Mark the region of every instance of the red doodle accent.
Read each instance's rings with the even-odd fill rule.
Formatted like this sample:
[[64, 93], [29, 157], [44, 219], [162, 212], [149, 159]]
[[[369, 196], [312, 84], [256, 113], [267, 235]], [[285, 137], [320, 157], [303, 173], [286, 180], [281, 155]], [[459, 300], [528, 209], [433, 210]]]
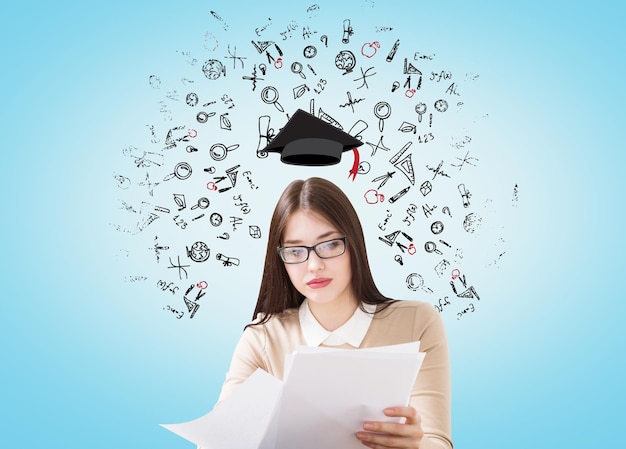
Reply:
[[351, 176], [353, 181], [355, 180], [360, 164], [360, 155], [357, 148], [353, 149], [354, 158], [354, 162], [349, 174], [348, 178], [348, 180]]
[[375, 41], [371, 43], [364, 43], [361, 49], [361, 54], [366, 57], [368, 58], [372, 58], [380, 47], [380, 43], [376, 41]]
[[368, 204], [376, 204], [379, 202], [384, 202], [384, 198], [385, 198], [383, 194], [379, 194], [376, 189], [369, 189], [364, 195], [365, 199]]

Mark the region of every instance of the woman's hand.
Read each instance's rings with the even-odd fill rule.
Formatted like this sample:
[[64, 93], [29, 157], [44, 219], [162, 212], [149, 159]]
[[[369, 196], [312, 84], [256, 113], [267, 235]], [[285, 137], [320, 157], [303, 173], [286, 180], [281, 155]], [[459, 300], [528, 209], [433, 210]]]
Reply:
[[421, 419], [414, 407], [392, 407], [384, 410], [385, 415], [391, 417], [405, 417], [405, 423], [397, 423], [366, 421], [363, 426], [364, 431], [357, 432], [356, 437], [360, 440], [362, 444], [373, 449], [386, 448], [404, 448], [419, 449], [423, 436], [423, 431], [421, 427]]

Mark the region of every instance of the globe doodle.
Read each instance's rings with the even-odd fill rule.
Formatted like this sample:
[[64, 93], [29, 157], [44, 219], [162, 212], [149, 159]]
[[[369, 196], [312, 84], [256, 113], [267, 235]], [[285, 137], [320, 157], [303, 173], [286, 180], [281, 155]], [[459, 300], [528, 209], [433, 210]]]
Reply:
[[345, 70], [345, 74], [350, 73], [354, 68], [356, 64], [356, 59], [354, 54], [350, 51], [346, 50], [341, 50], [337, 55], [335, 59], [335, 66], [341, 70]]
[[206, 243], [199, 241], [194, 243], [191, 247], [187, 249], [187, 254], [189, 258], [195, 262], [199, 263], [208, 260], [210, 255], [210, 250]]
[[211, 59], [206, 61], [202, 68], [204, 75], [210, 80], [214, 80], [219, 79], [222, 74], [225, 74], [225, 68], [223, 64], [219, 61], [215, 59]]

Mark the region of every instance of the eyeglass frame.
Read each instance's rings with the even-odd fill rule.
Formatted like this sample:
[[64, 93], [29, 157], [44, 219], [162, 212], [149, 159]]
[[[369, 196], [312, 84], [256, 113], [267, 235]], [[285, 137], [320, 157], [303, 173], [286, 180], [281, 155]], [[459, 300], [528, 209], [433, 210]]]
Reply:
[[[287, 246], [281, 247], [277, 247], [277, 252], [283, 263], [288, 264], [298, 264], [306, 262], [309, 260], [310, 252], [314, 251], [317, 256], [321, 259], [330, 259], [341, 256], [345, 253], [347, 246], [347, 238], [345, 235], [344, 237], [336, 238], [323, 241], [316, 244], [312, 246], [298, 245]], [[320, 245], [337, 240], [341, 240], [344, 245], [343, 250], [340, 254], [328, 257], [322, 256], [319, 254], [316, 248]], [[288, 248], [303, 248], [307, 250], [307, 254], [306, 258], [302, 261], [298, 262], [286, 262], [280, 250], [290, 249]]]

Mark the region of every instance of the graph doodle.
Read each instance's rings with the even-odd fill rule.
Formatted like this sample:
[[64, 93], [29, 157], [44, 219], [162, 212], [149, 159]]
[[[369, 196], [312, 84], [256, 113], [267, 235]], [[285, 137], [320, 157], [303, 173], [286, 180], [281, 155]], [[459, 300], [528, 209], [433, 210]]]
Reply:
[[[433, 305], [442, 315], [460, 319], [477, 311], [479, 286], [464, 285], [466, 272], [476, 265], [473, 244], [483, 252], [495, 247], [489, 261], [500, 260], [506, 249], [483, 243], [490, 238], [498, 214], [484, 213], [477, 206], [492, 193], [483, 187], [479, 173], [484, 152], [491, 151], [473, 127], [486, 113], [474, 111], [476, 99], [468, 94], [479, 75], [465, 70], [439, 52], [419, 48], [419, 39], [401, 38], [394, 26], [376, 23], [378, 16], [319, 20], [328, 11], [316, 4], [300, 9], [301, 15], [280, 23], [274, 17], [260, 16], [256, 25], [247, 30], [210, 10], [210, 30], [201, 32], [195, 49], [176, 52], [176, 65], [168, 66], [174, 76], [164, 77], [162, 68], [150, 68], [140, 86], [153, 97], [153, 116], [141, 121], [142, 138], [120, 146], [123, 165], [109, 179], [117, 196], [116, 213], [122, 214], [112, 228], [127, 237], [137, 238], [149, 227], [149, 240], [137, 245], [155, 268], [159, 288], [176, 296], [178, 303], [158, 304], [177, 318], [211, 319], [205, 294], [211, 281], [210, 295], [223, 296], [228, 289], [228, 276], [208, 279], [215, 269], [248, 274], [267, 234], [266, 215], [274, 198], [274, 188], [299, 174], [277, 164], [264, 149], [270, 147], [299, 108], [339, 130], [346, 130], [361, 145], [355, 154], [350, 146], [350, 162], [337, 161], [338, 181], [343, 186], [363, 213], [365, 234], [385, 245], [367, 243], [374, 253], [373, 261], [386, 260], [385, 274], [406, 293], [433, 294]], [[518, 207], [520, 186], [514, 182], [513, 193], [507, 199], [507, 207]], [[195, 280], [184, 296], [168, 276], [182, 281]], [[334, 172], [309, 168], [314, 176], [335, 176]], [[167, 255], [169, 264], [159, 260]]]

